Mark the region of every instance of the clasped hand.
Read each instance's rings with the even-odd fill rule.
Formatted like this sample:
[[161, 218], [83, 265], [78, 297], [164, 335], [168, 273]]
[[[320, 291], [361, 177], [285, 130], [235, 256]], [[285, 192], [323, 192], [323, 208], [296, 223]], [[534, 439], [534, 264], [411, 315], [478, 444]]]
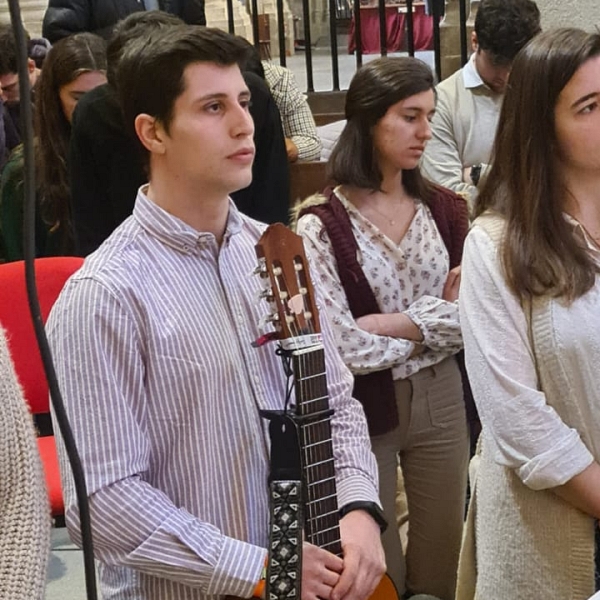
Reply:
[[377, 586], [385, 571], [385, 560], [380, 538], [379, 526], [369, 514], [362, 510], [356, 510], [348, 513], [340, 522], [340, 531], [343, 553], [343, 560], [327, 551], [305, 542], [303, 546], [302, 587], [302, 600], [367, 600]]

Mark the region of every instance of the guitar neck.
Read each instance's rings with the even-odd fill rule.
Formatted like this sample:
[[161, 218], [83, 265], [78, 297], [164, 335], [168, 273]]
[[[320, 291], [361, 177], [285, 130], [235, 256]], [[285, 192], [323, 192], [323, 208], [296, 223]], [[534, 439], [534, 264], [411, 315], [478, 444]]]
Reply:
[[296, 412], [299, 418], [299, 431], [302, 465], [305, 487], [305, 533], [307, 541], [340, 556], [342, 555], [339, 526], [339, 518], [331, 428], [331, 411], [329, 405], [323, 345], [319, 345], [300, 350], [295, 350], [292, 354], [292, 363], [295, 381]]

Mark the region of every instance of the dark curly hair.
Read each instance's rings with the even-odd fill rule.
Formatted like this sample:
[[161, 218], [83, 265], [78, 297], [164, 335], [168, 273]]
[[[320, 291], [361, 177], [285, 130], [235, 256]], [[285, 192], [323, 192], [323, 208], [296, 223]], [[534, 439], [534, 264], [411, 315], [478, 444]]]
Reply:
[[[10, 23], [0, 23], [0, 76], [12, 73], [17, 73], [18, 66], [16, 42], [12, 27]], [[30, 39], [28, 34], [25, 35], [28, 43]]]
[[534, 0], [482, 0], [476, 14], [474, 28], [477, 38], [479, 49], [487, 51], [495, 64], [510, 64], [519, 51], [536, 35], [541, 31], [540, 20], [540, 12]]

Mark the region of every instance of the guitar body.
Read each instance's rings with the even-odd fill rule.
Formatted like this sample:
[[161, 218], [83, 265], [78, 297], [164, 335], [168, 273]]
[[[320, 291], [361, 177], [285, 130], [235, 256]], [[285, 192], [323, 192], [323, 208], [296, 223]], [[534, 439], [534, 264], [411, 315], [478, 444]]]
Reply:
[[382, 579], [375, 590], [368, 599], [370, 600], [400, 600], [400, 598], [394, 584], [388, 575], [384, 575]]
[[[303, 539], [338, 556], [343, 557], [339, 526], [339, 515], [332, 438], [331, 417], [334, 412], [329, 405], [324, 350], [314, 292], [301, 238], [282, 224], [275, 224], [268, 227], [256, 246], [259, 263], [258, 273], [265, 279], [265, 297], [274, 306], [275, 312], [269, 318], [276, 331], [265, 334], [268, 339], [279, 339], [279, 353], [283, 357], [286, 373], [292, 378], [295, 402], [284, 414], [297, 432], [299, 459], [298, 477], [302, 478], [303, 492], [300, 502], [304, 507]], [[400, 600], [392, 580], [386, 574], [368, 600]], [[282, 434], [288, 428], [273, 420], [270, 425], [271, 442], [283, 450], [282, 437], [274, 434], [280, 427]], [[270, 592], [271, 600], [282, 600], [291, 596], [283, 595], [278, 588]]]

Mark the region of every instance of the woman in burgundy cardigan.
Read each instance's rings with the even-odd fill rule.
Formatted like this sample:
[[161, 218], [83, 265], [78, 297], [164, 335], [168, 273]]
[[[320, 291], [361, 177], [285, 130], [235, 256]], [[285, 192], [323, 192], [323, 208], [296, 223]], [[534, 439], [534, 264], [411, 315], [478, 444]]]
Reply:
[[[356, 73], [345, 98], [347, 124], [329, 160], [329, 177], [339, 185], [328, 194], [311, 199], [300, 207], [298, 228], [324, 290], [324, 312], [333, 324], [339, 351], [356, 378], [355, 393], [364, 406], [379, 467], [381, 503], [390, 526], [383, 536], [388, 571], [402, 595], [429, 594], [442, 600], [453, 600], [464, 513], [468, 455], [468, 433], [461, 376], [455, 355], [462, 349], [457, 300], [463, 242], [469, 225], [465, 200], [426, 181], [419, 172], [419, 160], [431, 135], [430, 122], [435, 109], [434, 81], [429, 67], [414, 58], [383, 58], [370, 62]], [[398, 533], [395, 505], [398, 463], [402, 471], [407, 498], [409, 518], [408, 546], [404, 555]]]

